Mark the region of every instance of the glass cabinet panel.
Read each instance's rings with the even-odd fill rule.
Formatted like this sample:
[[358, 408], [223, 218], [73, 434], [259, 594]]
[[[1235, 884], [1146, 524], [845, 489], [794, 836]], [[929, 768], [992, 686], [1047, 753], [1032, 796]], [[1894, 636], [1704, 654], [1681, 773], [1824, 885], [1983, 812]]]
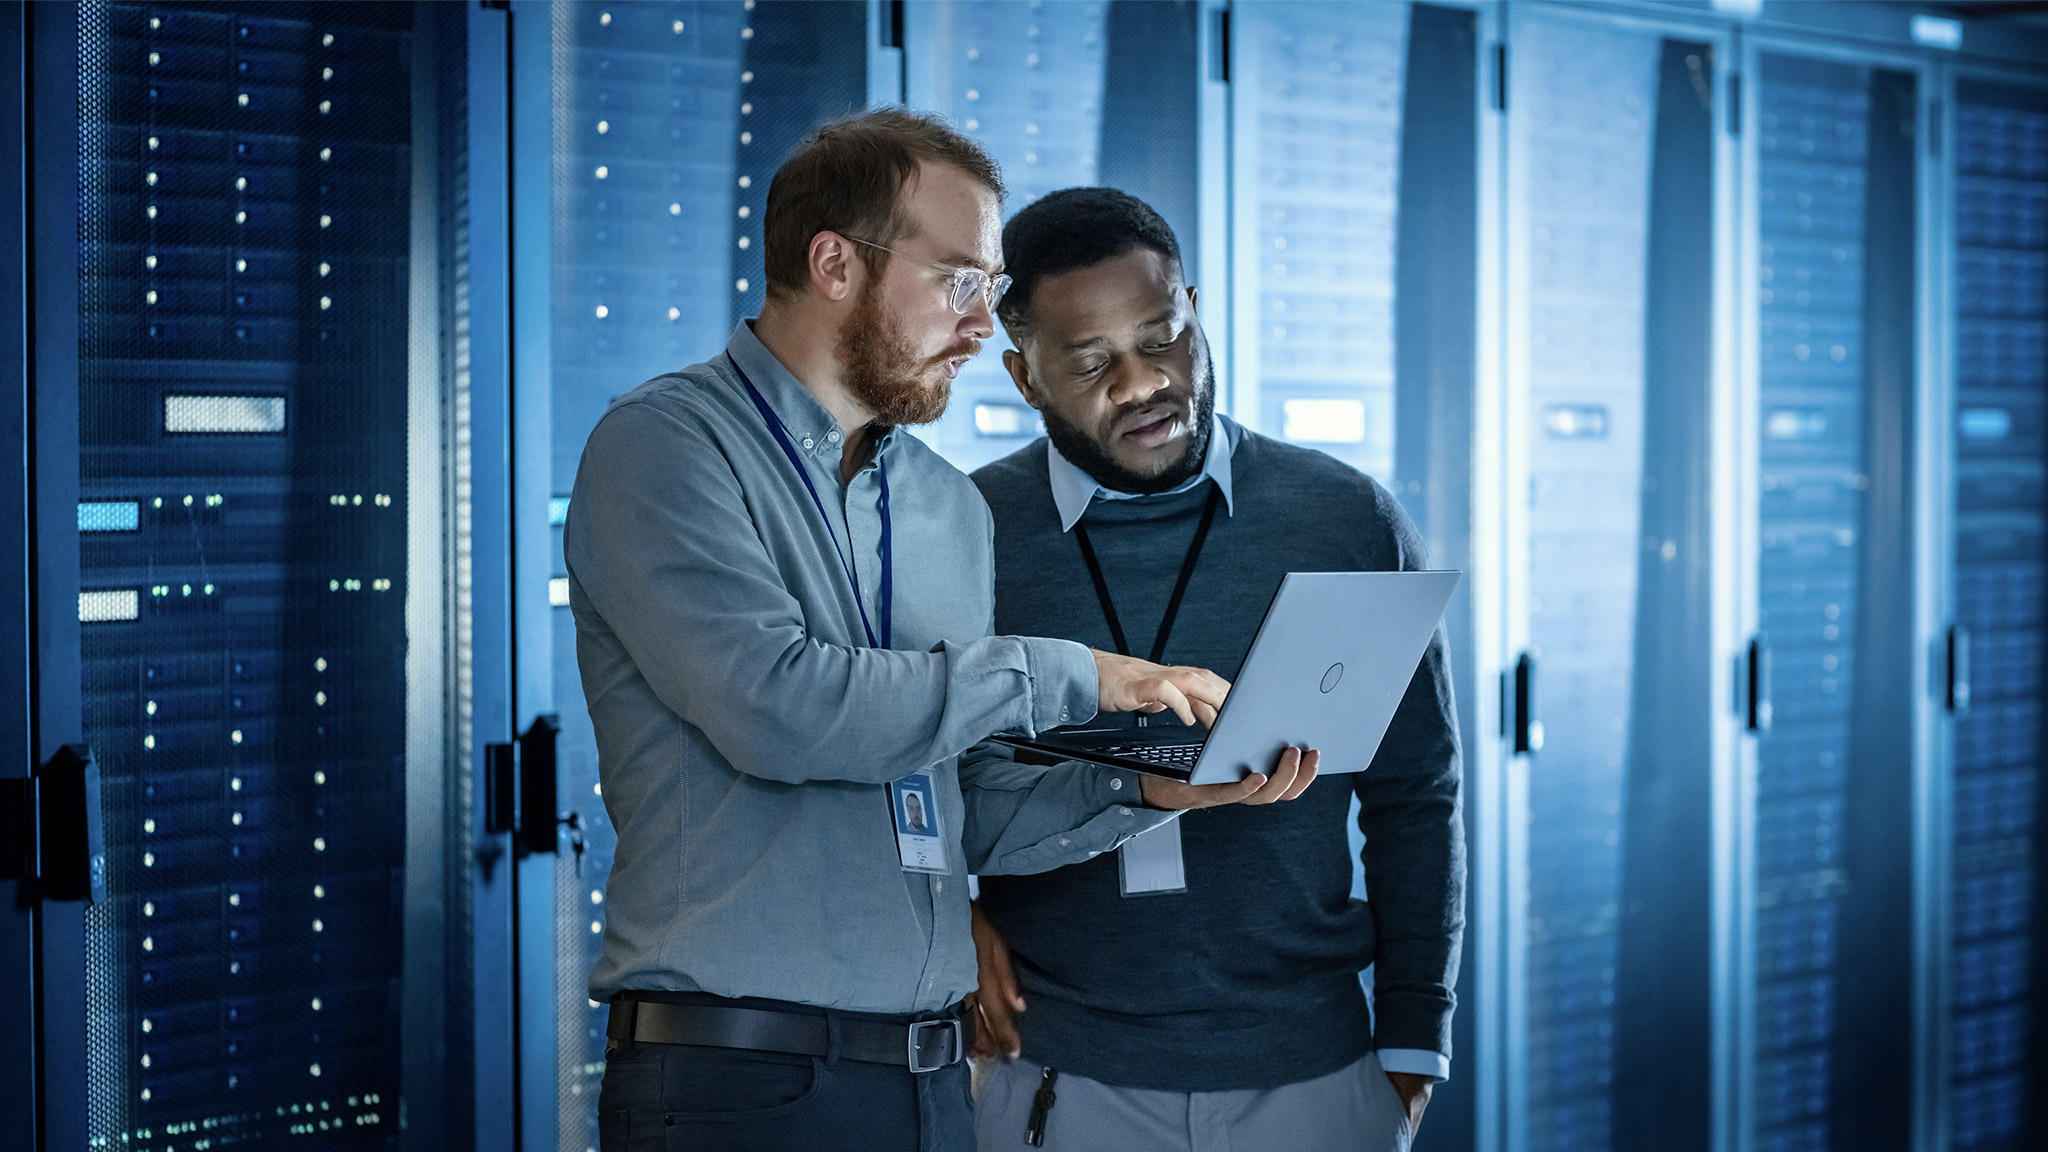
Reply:
[[1856, 65], [1770, 54], [1761, 57], [1757, 135], [1760, 492], [1758, 576], [1759, 621], [1771, 653], [1771, 727], [1758, 739], [1755, 826], [1755, 1132], [1765, 1152], [1906, 1147], [1911, 1096], [1911, 901], [1911, 692], [1910, 507], [1907, 462], [1913, 389], [1914, 77]]
[[2039, 841], [2044, 531], [2044, 390], [2048, 390], [2048, 92], [1965, 82], [1959, 86], [1955, 120], [1955, 404], [1954, 617], [1967, 658], [1953, 751], [1953, 886], [1951, 894], [1952, 1138], [1957, 1148], [2020, 1149], [2029, 1091], [2038, 1091], [2038, 1026], [2029, 1014], [2037, 1011], [2041, 845]]
[[1535, 721], [1512, 773], [1527, 806], [1510, 817], [1509, 980], [1520, 994], [1511, 1000], [1509, 1138], [1532, 1150], [1707, 1147], [1710, 1051], [1708, 986], [1711, 780], [1708, 610], [1708, 455], [1715, 50], [1622, 25], [1530, 17], [1512, 21], [1507, 190], [1509, 410], [1527, 474], [1509, 474], [1510, 530], [1525, 532], [1526, 568], [1513, 610], [1524, 612]]
[[84, 683], [83, 688], [86, 735], [100, 762], [111, 900], [87, 915], [90, 1138], [95, 1148], [204, 1141], [317, 1148], [388, 1147], [398, 1139], [407, 834], [408, 366], [413, 180], [412, 9], [396, 5], [80, 5], [80, 536]]

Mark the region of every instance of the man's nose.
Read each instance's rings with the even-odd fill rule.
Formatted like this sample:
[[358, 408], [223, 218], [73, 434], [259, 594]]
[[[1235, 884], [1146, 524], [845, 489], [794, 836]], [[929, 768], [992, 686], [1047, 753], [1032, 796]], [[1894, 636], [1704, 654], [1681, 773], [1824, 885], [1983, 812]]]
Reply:
[[1112, 402], [1120, 406], [1145, 401], [1171, 385], [1171, 381], [1163, 371], [1153, 367], [1141, 365], [1115, 372], [1112, 379], [1109, 396]]
[[994, 335], [995, 323], [992, 311], [988, 308], [985, 296], [978, 294], [974, 296], [968, 311], [960, 317], [959, 334], [964, 338], [986, 340]]

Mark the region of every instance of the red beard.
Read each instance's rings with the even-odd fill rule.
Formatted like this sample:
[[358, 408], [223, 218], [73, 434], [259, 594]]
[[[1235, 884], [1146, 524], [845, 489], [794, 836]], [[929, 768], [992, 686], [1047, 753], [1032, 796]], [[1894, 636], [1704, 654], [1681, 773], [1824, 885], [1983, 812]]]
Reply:
[[[913, 351], [900, 328], [882, 313], [872, 278], [864, 286], [842, 331], [837, 353], [849, 394], [873, 413], [875, 423], [888, 426], [929, 424], [942, 416], [950, 402], [951, 380], [937, 370], [947, 360], [979, 353], [980, 341], [970, 339], [912, 366]], [[936, 384], [925, 383], [936, 376]]]

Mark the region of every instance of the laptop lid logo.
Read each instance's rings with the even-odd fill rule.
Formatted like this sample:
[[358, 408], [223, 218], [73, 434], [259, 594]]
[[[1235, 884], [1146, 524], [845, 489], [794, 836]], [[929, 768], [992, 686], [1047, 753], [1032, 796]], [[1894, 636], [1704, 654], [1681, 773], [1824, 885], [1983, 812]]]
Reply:
[[1336, 687], [1342, 677], [1344, 669], [1343, 664], [1341, 662], [1332, 664], [1321, 679], [1320, 689], [1323, 694], [1328, 694]]

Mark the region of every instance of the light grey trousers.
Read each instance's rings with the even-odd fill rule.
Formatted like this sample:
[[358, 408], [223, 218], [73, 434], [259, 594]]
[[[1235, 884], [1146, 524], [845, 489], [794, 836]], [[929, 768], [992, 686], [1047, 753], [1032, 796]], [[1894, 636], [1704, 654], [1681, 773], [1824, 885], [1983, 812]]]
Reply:
[[[1271, 1089], [1190, 1093], [1117, 1087], [1061, 1071], [1055, 1083], [1056, 1102], [1046, 1115], [1044, 1152], [1408, 1152], [1412, 1136], [1399, 1096], [1373, 1053], [1323, 1077]], [[1027, 1127], [1044, 1068], [1025, 1059], [988, 1066], [976, 1102], [975, 1126], [979, 1152], [1025, 1152]]]

